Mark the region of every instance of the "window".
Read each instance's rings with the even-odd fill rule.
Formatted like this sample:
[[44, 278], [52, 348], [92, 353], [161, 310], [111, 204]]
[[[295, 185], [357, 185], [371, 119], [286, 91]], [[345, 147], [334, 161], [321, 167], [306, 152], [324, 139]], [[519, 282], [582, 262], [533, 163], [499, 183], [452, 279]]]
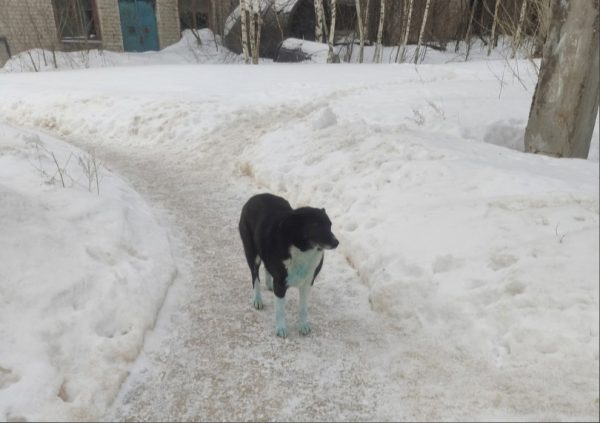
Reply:
[[59, 36], [63, 42], [75, 42], [100, 41], [100, 36], [95, 4], [95, 0], [53, 0], [57, 27]]

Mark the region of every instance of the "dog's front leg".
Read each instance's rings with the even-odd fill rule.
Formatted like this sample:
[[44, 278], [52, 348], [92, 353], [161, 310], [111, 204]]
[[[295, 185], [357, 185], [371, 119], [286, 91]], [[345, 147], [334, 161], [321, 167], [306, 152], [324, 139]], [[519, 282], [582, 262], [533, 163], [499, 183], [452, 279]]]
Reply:
[[299, 287], [299, 331], [302, 335], [306, 335], [311, 332], [311, 328], [308, 319], [308, 302], [311, 285], [308, 281]]
[[285, 301], [286, 287], [284, 283], [280, 280], [275, 279], [274, 283], [275, 303], [276, 334], [278, 336], [283, 338], [287, 338], [287, 330], [285, 314]]

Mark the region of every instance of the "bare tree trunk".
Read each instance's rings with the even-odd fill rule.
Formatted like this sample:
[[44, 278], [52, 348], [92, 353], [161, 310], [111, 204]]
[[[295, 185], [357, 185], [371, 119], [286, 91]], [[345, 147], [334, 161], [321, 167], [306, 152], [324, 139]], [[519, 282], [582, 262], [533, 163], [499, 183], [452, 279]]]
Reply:
[[314, 0], [315, 14], [315, 41], [320, 43], [324, 40], [323, 36], [324, 32], [324, 23], [322, 11], [322, 0]]
[[255, 57], [253, 57], [253, 62], [254, 64], [258, 64], [259, 55], [260, 51], [261, 36], [262, 24], [262, 17], [260, 11], [260, 7], [258, 6], [256, 21], [257, 22], [256, 37], [255, 47], [256, 47], [255, 53]]
[[418, 42], [415, 53], [414, 62], [416, 64], [418, 63], [419, 57], [420, 47], [422, 44], [423, 36], [426, 25], [429, 10], [430, 6], [431, 0], [427, 0], [423, 16]]
[[467, 31], [465, 37], [465, 41], [467, 48], [466, 52], [465, 61], [467, 61], [469, 56], [471, 45], [471, 36], [472, 26], [474, 18], [474, 15], [478, 4], [478, 0], [474, 0], [472, 4], [472, 9], [470, 15]]
[[366, 3], [365, 13], [364, 28], [365, 38], [370, 39], [370, 0], [367, 0]]
[[572, 157], [587, 158], [596, 118], [598, 113], [598, 101], [600, 61], [598, 45], [599, 41], [599, 1], [576, 1], [552, 0], [550, 24], [544, 48], [539, 77], [532, 103], [525, 135], [525, 151], [560, 157]]
[[331, 24], [329, 36], [329, 43], [328, 63], [334, 62], [334, 58], [335, 54], [334, 53], [335, 30], [336, 16], [336, 0], [331, 0]]
[[410, 29], [412, 14], [414, 0], [409, 0], [409, 6], [406, 23], [406, 27], [404, 33], [404, 37], [402, 41], [401, 51], [398, 59], [399, 63], [404, 62], [405, 58], [406, 45], [407, 45]]
[[209, 6], [210, 10], [209, 28], [210, 28], [214, 35], [218, 33], [217, 7], [216, 2], [218, 1], [216, 0], [210, 0]]
[[517, 49], [519, 48], [522, 29], [526, 13], [527, 6], [528, 0], [523, 0], [522, 6], [521, 10], [518, 24], [514, 38], [513, 43], [512, 55], [511, 58], [515, 57]]
[[497, 24], [498, 14], [499, 7], [501, 0], [496, 0], [494, 10], [493, 20], [490, 39], [489, 42], [487, 54], [489, 56], [491, 53], [492, 48], [495, 46], [495, 33]]
[[250, 49], [249, 53], [252, 63], [255, 64], [256, 48], [256, 14], [255, 12], [256, 0], [245, 0], [250, 2], [248, 11], [250, 16], [249, 34], [250, 40]]
[[355, 0], [356, 9], [357, 17], [357, 23], [359, 32], [360, 40], [359, 59], [359, 63], [363, 63], [364, 45], [364, 29], [361, 15], [362, 15], [360, 3], [360, 0]]
[[251, 46], [252, 50], [251, 55], [253, 64], [258, 64], [259, 55], [260, 47], [261, 18], [259, 0], [251, 0], [252, 4], [251, 17]]
[[248, 65], [250, 62], [249, 50], [248, 45], [248, 36], [247, 13], [247, 7], [246, 0], [240, 0], [241, 31], [242, 47], [244, 61]]
[[380, 13], [376, 45], [374, 54], [373, 61], [377, 63], [381, 63], [383, 54], [382, 49], [382, 40], [383, 30], [385, 15], [385, 0], [381, 0], [380, 5]]

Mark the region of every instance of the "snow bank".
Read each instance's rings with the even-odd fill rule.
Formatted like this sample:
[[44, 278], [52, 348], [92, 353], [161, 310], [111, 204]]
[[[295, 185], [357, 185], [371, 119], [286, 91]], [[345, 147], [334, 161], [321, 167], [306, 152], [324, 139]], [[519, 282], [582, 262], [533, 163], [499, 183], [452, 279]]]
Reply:
[[[343, 254], [370, 289], [371, 307], [394, 322], [399, 332], [432, 347], [426, 351], [446, 381], [489, 382], [484, 401], [493, 401], [498, 410], [533, 410], [528, 419], [591, 417], [598, 411], [598, 236], [598, 127], [594, 134], [589, 160], [556, 159], [519, 152], [536, 77], [522, 61], [520, 83], [500, 61], [436, 65], [279, 66], [168, 66], [143, 69], [103, 69], [64, 73], [4, 75], [0, 80], [0, 112], [6, 120], [115, 146], [150, 149], [193, 162], [198, 155], [212, 155], [217, 163], [234, 163], [242, 174], [251, 176], [262, 189], [284, 195], [296, 206], [307, 204], [327, 208], [342, 244], [333, 254]], [[382, 370], [397, 376], [402, 384], [403, 361], [419, 359], [405, 356], [399, 344]], [[543, 405], [565, 403], [566, 414], [545, 416]], [[235, 143], [240, 155], [225, 158], [221, 143]], [[428, 390], [414, 395], [430, 399], [437, 393]], [[492, 410], [489, 419], [506, 419]], [[568, 412], [582, 409], [580, 417]], [[451, 385], [439, 383], [440, 391]]]
[[16, 54], [0, 69], [0, 73], [47, 71], [55, 71], [59, 70], [122, 66], [136, 66], [166, 64], [185, 64], [200, 63], [205, 64], [242, 63], [240, 56], [223, 47], [219, 36], [214, 34], [208, 29], [203, 29], [198, 31], [201, 41], [201, 45], [190, 30], [185, 30], [180, 41], [160, 51], [152, 51], [137, 53], [118, 52], [94, 49], [70, 52], [52, 52], [40, 49], [34, 49]]
[[[434, 49], [428, 46], [422, 46], [419, 53], [419, 64], [436, 64], [458, 62], [465, 62], [467, 58], [467, 50], [469, 50], [468, 61], [505, 61], [512, 68], [509, 72], [519, 73], [520, 69], [517, 61], [512, 58], [512, 43], [510, 37], [499, 37], [498, 45], [487, 55], [487, 45], [480, 40], [473, 40], [470, 47], [464, 42], [459, 42], [457, 47], [455, 43], [448, 43], [444, 46], [440, 45]], [[282, 47], [288, 50], [302, 52], [306, 58], [305, 63], [327, 63], [328, 55], [328, 44], [290, 37], [282, 41]], [[342, 63], [359, 63], [360, 57], [360, 46], [358, 37], [354, 39], [350, 38], [336, 40], [334, 47], [335, 54], [339, 56]], [[404, 59], [400, 57], [401, 51], [397, 46], [382, 46], [381, 63], [385, 64], [406, 63], [414, 63], [414, 57], [416, 53], [416, 45], [407, 45], [404, 50]], [[368, 44], [363, 46], [363, 55], [362, 64], [374, 63], [375, 44]], [[526, 59], [530, 53], [524, 50], [516, 53], [515, 58], [520, 59]]]
[[[481, 79], [469, 87], [460, 82], [461, 69], [424, 67], [420, 71], [422, 85], [378, 85], [341, 97], [334, 97], [306, 116], [283, 125], [247, 146], [241, 156], [240, 168], [261, 186], [288, 198], [296, 206], [309, 205], [326, 208], [334, 223], [334, 231], [341, 242], [339, 249], [370, 289], [370, 299], [373, 309], [390, 317], [401, 331], [443, 342], [445, 348], [468, 351], [497, 366], [515, 386], [525, 378], [541, 381], [551, 369], [561, 375], [560, 396], [586, 410], [598, 401], [599, 313], [599, 180], [597, 127], [589, 160], [556, 159], [521, 153], [524, 121], [511, 117], [514, 110], [485, 108], [494, 85]], [[535, 381], [527, 390], [537, 390]]]
[[[0, 316], [0, 420], [96, 420], [110, 403], [127, 374], [128, 365], [138, 356], [146, 330], [152, 327], [167, 290], [176, 273], [165, 228], [159, 224], [146, 204], [129, 185], [96, 162], [98, 186], [93, 172], [84, 169], [94, 169], [94, 157], [51, 138], [0, 124]], [[61, 179], [55, 160], [63, 171]]]

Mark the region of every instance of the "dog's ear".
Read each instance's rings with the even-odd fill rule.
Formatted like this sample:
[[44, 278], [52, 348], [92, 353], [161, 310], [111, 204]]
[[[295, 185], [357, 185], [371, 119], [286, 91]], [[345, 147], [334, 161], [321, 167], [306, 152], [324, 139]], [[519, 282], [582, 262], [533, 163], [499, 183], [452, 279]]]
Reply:
[[326, 212], [325, 208], [320, 209], [325, 213], [326, 213]]

